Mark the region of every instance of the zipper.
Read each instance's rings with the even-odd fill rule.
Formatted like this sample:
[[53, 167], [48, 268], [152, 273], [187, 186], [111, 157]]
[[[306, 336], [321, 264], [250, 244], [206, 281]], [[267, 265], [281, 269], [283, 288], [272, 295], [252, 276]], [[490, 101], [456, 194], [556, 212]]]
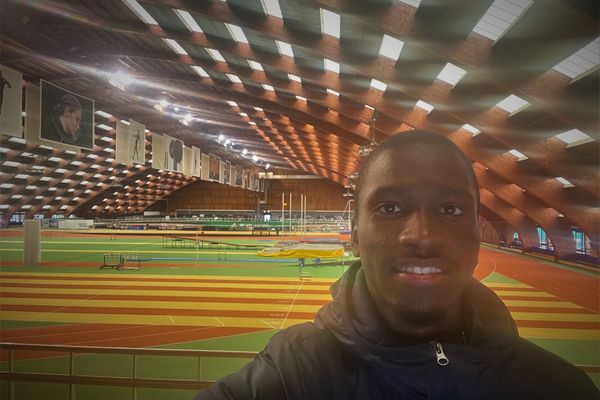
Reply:
[[441, 343], [437, 342], [434, 343], [435, 348], [435, 352], [436, 358], [438, 365], [443, 366], [445, 366], [449, 364], [449, 360], [446, 356], [443, 350]]

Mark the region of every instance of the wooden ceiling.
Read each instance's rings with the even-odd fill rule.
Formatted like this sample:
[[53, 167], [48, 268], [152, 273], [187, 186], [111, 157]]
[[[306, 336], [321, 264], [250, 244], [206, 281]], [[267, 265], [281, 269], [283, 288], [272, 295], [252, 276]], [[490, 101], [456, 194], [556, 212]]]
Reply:
[[[0, 5], [0, 63], [24, 73], [26, 81], [35, 82], [42, 78], [96, 100], [96, 109], [106, 111], [113, 117], [96, 116], [96, 123], [114, 126], [115, 120], [133, 118], [147, 125], [149, 131], [168, 134], [239, 164], [253, 164], [240, 154], [242, 147], [277, 168], [295, 169], [347, 185], [359, 162], [358, 147], [410, 129], [426, 129], [448, 136], [473, 160], [481, 188], [483, 205], [498, 219], [524, 231], [540, 226], [555, 238], [577, 225], [597, 244], [600, 229], [599, 188], [598, 59], [582, 76], [570, 77], [553, 67], [598, 39], [598, 1], [504, 1], [509, 7], [524, 5], [526, 9], [497, 41], [473, 30], [495, 1], [387, 0], [62, 0], [30, 2], [7, 0]], [[89, 152], [73, 155], [3, 138], [3, 157], [20, 165], [1, 165], [0, 176], [13, 187], [0, 189], [0, 203], [10, 205], [1, 210], [5, 216], [22, 209], [27, 213], [58, 211], [83, 215], [94, 206], [104, 212], [138, 212], [165, 195], [196, 179], [151, 170], [150, 164], [126, 172], [103, 150], [114, 145], [114, 131], [96, 130], [95, 160], [88, 158]], [[48, 167], [68, 170], [43, 184], [36, 175], [20, 179], [34, 159], [21, 156], [25, 152], [46, 160], [50, 154], [62, 161]], [[456, 85], [448, 83], [437, 76], [448, 62], [467, 72]], [[380, 54], [384, 34], [403, 43], [398, 60]], [[578, 128], [592, 140], [571, 147], [555, 135]], [[531, 104], [513, 115], [496, 105], [512, 94]], [[137, 80], [122, 91], [108, 84], [107, 75], [119, 71]], [[322, 9], [340, 16], [339, 27], [326, 26], [322, 27]], [[216, 139], [222, 134], [236, 143], [234, 150], [224, 148]], [[120, 190], [105, 184], [117, 168]], [[172, 104], [161, 112], [154, 107], [163, 98]], [[195, 118], [187, 127], [179, 120], [185, 112]], [[430, 113], [416, 105], [419, 100], [435, 107]], [[244, 32], [245, 41], [232, 37], [237, 26]], [[517, 150], [528, 158], [521, 162], [508, 151]], [[475, 126], [481, 133], [473, 135], [463, 125]], [[565, 178], [574, 186], [567, 188], [555, 178]], [[281, 18], [267, 6], [271, 4], [279, 6]], [[152, 18], [149, 23], [138, 6]], [[380, 81], [386, 88], [371, 86]], [[293, 54], [283, 51], [289, 44]], [[73, 166], [73, 158], [84, 164]], [[48, 195], [48, 187], [58, 187]]]

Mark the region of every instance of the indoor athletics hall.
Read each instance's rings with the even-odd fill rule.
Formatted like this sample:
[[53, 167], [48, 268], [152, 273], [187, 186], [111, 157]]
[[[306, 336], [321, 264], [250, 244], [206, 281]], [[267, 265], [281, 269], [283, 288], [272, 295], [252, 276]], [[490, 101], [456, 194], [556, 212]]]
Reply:
[[319, 309], [331, 301], [330, 286], [356, 262], [351, 236], [360, 166], [387, 136], [431, 131], [449, 139], [471, 160], [481, 196], [478, 223], [481, 245], [474, 276], [504, 301], [522, 337], [576, 365], [600, 388], [599, 249], [600, 242], [599, 3], [593, 0], [20, 0], [0, 1], [0, 399], [111, 400], [193, 399], [195, 393], [250, 362], [279, 330], [314, 319]]

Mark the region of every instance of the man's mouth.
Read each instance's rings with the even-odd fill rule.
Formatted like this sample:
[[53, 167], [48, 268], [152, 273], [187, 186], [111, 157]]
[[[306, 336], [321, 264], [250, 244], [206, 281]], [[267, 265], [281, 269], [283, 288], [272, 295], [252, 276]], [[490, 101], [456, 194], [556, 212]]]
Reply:
[[424, 275], [433, 274], [441, 274], [442, 270], [436, 267], [432, 267], [428, 266], [425, 267], [421, 266], [403, 266], [405, 267], [395, 268], [395, 272], [410, 274]]
[[393, 271], [400, 280], [416, 283], [431, 284], [437, 282], [444, 277], [445, 273], [442, 269], [434, 266], [422, 266], [407, 265], [394, 267]]

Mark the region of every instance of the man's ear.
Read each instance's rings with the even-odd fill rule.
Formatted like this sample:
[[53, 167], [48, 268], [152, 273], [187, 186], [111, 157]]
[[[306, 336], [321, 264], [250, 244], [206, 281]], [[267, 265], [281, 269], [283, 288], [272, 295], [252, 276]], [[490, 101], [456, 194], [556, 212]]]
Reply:
[[355, 219], [352, 220], [351, 235], [351, 240], [353, 255], [356, 257], [360, 257], [359, 245], [358, 240], [358, 234], [357, 230], [358, 228]]

